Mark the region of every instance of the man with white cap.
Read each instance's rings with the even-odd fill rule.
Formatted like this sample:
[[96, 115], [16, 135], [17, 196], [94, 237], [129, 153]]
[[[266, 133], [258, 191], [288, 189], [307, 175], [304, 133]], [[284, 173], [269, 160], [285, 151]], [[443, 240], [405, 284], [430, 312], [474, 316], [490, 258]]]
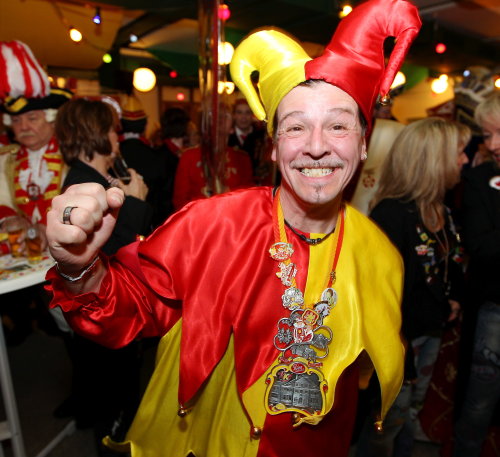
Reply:
[[54, 123], [58, 108], [72, 96], [71, 92], [64, 89], [51, 88], [48, 77], [28, 47], [19, 41], [0, 42], [0, 58], [5, 65], [0, 66], [1, 77], [0, 98], [3, 102], [1, 106], [4, 124], [12, 128], [15, 138], [21, 146], [12, 153], [6, 172], [10, 179], [12, 206], [16, 208], [33, 223], [39, 223], [46, 226], [46, 213], [50, 208], [52, 198], [60, 193], [63, 174], [64, 163], [57, 143], [54, 137]]
[[[54, 294], [53, 304], [62, 307], [72, 325], [85, 335], [111, 347], [119, 347], [136, 337], [162, 335], [155, 372], [123, 448], [130, 449], [133, 456], [222, 456], [348, 455], [360, 376], [359, 356], [367, 352], [381, 384], [383, 417], [401, 387], [404, 351], [399, 334], [402, 262], [395, 248], [371, 221], [342, 201], [342, 192], [365, 155], [365, 135], [371, 124], [372, 107], [378, 94], [385, 96], [408, 48], [421, 27], [416, 8], [404, 0], [371, 0], [354, 9], [340, 24], [322, 57], [311, 60], [296, 41], [276, 30], [262, 30], [247, 37], [235, 51], [230, 72], [258, 118], [268, 120], [268, 130], [274, 137], [273, 159], [279, 164], [283, 182], [279, 188], [258, 187], [191, 202], [171, 218], [146, 240], [124, 248], [112, 259], [98, 253], [110, 232], [124, 197], [119, 190], [87, 185], [72, 188], [56, 199], [49, 215], [49, 247], [58, 264], [48, 275]], [[387, 36], [397, 36], [397, 42], [386, 69], [382, 45]], [[249, 76], [259, 70], [259, 97]]]

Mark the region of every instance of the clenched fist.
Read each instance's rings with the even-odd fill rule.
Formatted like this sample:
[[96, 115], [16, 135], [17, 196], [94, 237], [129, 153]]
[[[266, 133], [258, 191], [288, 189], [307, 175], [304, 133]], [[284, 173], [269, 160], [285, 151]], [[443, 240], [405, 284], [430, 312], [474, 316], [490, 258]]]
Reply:
[[125, 197], [123, 191], [116, 187], [106, 189], [98, 183], [85, 183], [71, 186], [62, 194], [52, 199], [52, 207], [47, 216], [47, 236], [50, 252], [61, 268], [67, 274], [78, 273], [95, 257], [100, 249], [106, 242], [114, 229], [118, 212], [124, 201]]

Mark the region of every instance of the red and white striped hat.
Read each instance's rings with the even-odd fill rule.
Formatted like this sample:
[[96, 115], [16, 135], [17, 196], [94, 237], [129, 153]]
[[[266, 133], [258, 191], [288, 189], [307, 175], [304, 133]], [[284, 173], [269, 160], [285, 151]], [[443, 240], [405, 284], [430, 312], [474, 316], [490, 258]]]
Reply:
[[22, 96], [27, 99], [34, 98], [40, 98], [48, 96], [50, 92], [50, 83], [47, 75], [27, 45], [19, 41], [12, 41], [8, 42], [0, 42], [0, 100], [4, 100], [8, 98], [17, 98]]

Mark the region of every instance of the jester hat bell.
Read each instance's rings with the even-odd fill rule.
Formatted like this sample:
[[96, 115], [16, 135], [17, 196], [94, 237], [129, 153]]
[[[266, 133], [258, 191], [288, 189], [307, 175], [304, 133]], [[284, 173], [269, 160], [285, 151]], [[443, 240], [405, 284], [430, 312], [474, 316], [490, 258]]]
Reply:
[[19, 41], [10, 41], [8, 42], [0, 42], [0, 93], [1, 111], [12, 115], [21, 114], [29, 111], [52, 108], [56, 109], [73, 96], [69, 90], [58, 88], [51, 88], [49, 78], [27, 45]]
[[[284, 33], [271, 29], [258, 31], [245, 38], [236, 49], [230, 67], [232, 79], [246, 97], [253, 112], [259, 120], [268, 120], [268, 132], [272, 135], [274, 118], [279, 103], [288, 92], [304, 81], [314, 79], [322, 80], [340, 88], [351, 96], [357, 103], [370, 129], [372, 120], [372, 110], [378, 96], [384, 97], [388, 95], [392, 82], [421, 26], [417, 8], [406, 0], [369, 0], [355, 8], [350, 14], [341, 21], [328, 45], [321, 56], [311, 59], [297, 41]], [[388, 37], [395, 37], [396, 42], [387, 64], [384, 57], [384, 40]], [[251, 74], [255, 71], [259, 72], [258, 94], [251, 80]]]

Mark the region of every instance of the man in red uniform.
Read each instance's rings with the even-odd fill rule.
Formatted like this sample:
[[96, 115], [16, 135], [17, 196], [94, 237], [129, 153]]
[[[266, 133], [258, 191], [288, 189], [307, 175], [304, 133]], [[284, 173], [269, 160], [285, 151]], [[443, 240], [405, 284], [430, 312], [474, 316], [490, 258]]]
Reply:
[[[113, 227], [124, 196], [118, 189], [107, 190], [89, 184], [71, 188], [56, 199], [49, 215], [51, 253], [59, 263], [48, 275], [54, 294], [53, 304], [61, 307], [77, 331], [111, 347], [120, 347], [137, 336], [162, 335], [155, 371], [124, 446], [135, 456], [234, 456], [348, 455], [361, 370], [359, 357], [365, 350], [377, 372], [382, 394], [382, 418], [401, 387], [404, 352], [399, 335], [402, 263], [396, 249], [372, 222], [342, 201], [342, 192], [366, 153], [365, 136], [371, 125], [371, 113], [377, 94], [385, 96], [409, 46], [421, 27], [416, 8], [404, 0], [371, 0], [357, 7], [340, 25], [324, 54], [312, 60], [293, 39], [275, 30], [262, 30], [249, 36], [236, 49], [231, 66], [233, 79], [244, 93], [257, 117], [268, 121], [268, 130], [274, 137], [273, 158], [281, 168], [282, 184], [277, 190], [266, 187], [238, 191], [191, 203], [175, 214], [148, 239], [122, 249], [113, 259], [98, 253]], [[389, 33], [398, 40], [386, 70], [382, 44]], [[256, 69], [261, 76], [258, 95], [250, 76]]]
[[22, 146], [12, 154], [11, 160], [7, 167], [7, 175], [11, 181], [13, 206], [33, 223], [39, 223], [46, 226], [46, 213], [50, 208], [52, 198], [60, 193], [63, 173], [63, 160], [54, 136], [54, 122], [57, 110], [63, 103], [71, 98], [72, 93], [64, 89], [50, 88], [48, 78], [26, 45], [16, 41], [0, 43], [0, 51], [5, 62], [3, 80], [6, 81], [1, 109], [4, 113], [4, 124], [12, 128], [15, 139]]
[[[209, 187], [205, 174], [200, 146], [197, 146], [184, 150], [180, 158], [175, 177], [173, 199], [174, 209], [178, 210], [191, 201], [202, 198], [208, 198], [216, 193]], [[253, 180], [252, 165], [249, 155], [246, 151], [227, 146], [223, 157], [224, 163], [222, 167], [223, 175], [220, 180], [220, 185], [219, 194], [228, 191], [247, 187], [251, 187], [255, 184]], [[229, 131], [231, 120], [231, 116], [227, 113], [226, 118], [227, 129], [224, 131]]]

